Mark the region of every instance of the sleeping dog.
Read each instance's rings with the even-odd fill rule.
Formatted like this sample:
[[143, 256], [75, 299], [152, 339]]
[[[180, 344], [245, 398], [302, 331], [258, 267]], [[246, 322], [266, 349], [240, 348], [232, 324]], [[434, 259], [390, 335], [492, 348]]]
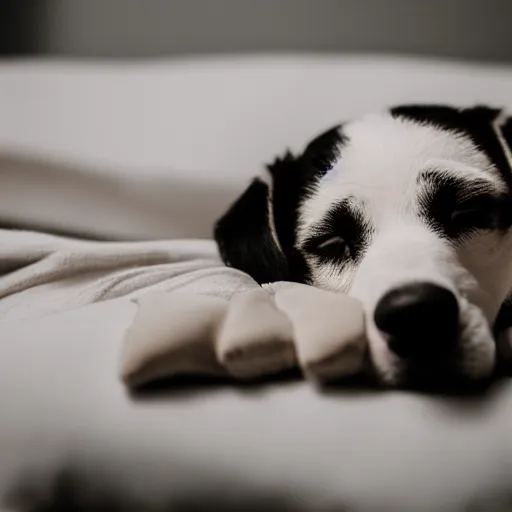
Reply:
[[350, 293], [362, 301], [366, 313], [371, 369], [382, 383], [395, 386], [441, 378], [476, 381], [487, 378], [495, 369], [496, 351], [492, 327], [504, 318], [508, 296], [512, 290], [512, 119], [500, 110], [481, 106], [462, 109], [445, 106], [405, 105], [336, 126], [312, 140], [301, 154], [288, 153], [267, 166], [264, 176], [256, 178], [216, 224], [215, 235], [224, 263], [248, 273], [260, 283], [284, 280], [306, 283], [323, 289]]

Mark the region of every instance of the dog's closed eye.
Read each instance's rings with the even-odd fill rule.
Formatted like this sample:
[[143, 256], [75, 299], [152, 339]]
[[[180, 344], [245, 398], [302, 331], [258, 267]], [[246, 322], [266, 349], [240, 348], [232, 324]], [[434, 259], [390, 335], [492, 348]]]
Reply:
[[461, 201], [455, 199], [451, 201], [439, 198], [433, 202], [438, 204], [431, 209], [432, 221], [447, 236], [454, 239], [465, 238], [472, 235], [475, 231], [488, 230], [496, 228], [499, 222], [499, 206], [500, 202], [498, 197], [491, 194], [480, 194]]
[[336, 263], [343, 263], [349, 259], [357, 260], [366, 245], [370, 232], [369, 228], [360, 210], [350, 198], [334, 204], [321, 221], [312, 227], [311, 233], [302, 243], [302, 249], [313, 256]]
[[493, 196], [489, 194], [484, 194], [456, 203], [450, 215], [449, 224], [450, 231], [457, 232], [469, 229], [471, 230], [478, 229], [487, 229], [492, 227], [494, 215], [496, 212], [496, 207], [497, 199]]
[[331, 259], [336, 259], [343, 260], [351, 257], [351, 249], [349, 244], [341, 236], [331, 236], [327, 238], [321, 236], [316, 242], [312, 240], [311, 242], [310, 248], [312, 252], [319, 256]]
[[469, 183], [461, 179], [444, 174], [426, 173], [421, 177], [429, 185], [420, 200], [422, 212], [430, 224], [435, 230], [452, 239], [466, 238], [479, 230], [487, 230], [495, 228], [499, 222], [500, 206], [500, 197], [490, 187], [488, 182], [482, 180]]

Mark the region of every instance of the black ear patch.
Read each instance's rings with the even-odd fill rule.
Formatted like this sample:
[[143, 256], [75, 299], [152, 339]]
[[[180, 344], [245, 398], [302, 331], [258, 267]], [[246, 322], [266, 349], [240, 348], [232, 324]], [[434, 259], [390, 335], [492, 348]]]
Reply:
[[277, 244], [271, 232], [270, 223], [269, 200], [268, 196], [270, 192], [267, 184], [259, 179], [254, 179], [248, 188], [217, 222], [214, 229], [214, 236], [219, 248], [221, 256], [226, 264], [248, 273], [260, 284], [281, 280], [288, 280], [289, 272], [287, 260]]
[[224, 262], [249, 274], [261, 284], [281, 280], [301, 282], [308, 282], [309, 269], [303, 256], [295, 247], [299, 209], [301, 204], [311, 191], [312, 182], [326, 173], [338, 158], [343, 138], [337, 126], [315, 138], [298, 158], [289, 152], [266, 167], [273, 183], [271, 188], [260, 179], [256, 178], [237, 201], [228, 210], [215, 226], [214, 235]]
[[310, 177], [321, 177], [328, 171], [340, 156], [341, 147], [346, 141], [341, 132], [341, 125], [337, 125], [313, 139], [307, 146], [302, 156], [303, 160], [309, 169]]

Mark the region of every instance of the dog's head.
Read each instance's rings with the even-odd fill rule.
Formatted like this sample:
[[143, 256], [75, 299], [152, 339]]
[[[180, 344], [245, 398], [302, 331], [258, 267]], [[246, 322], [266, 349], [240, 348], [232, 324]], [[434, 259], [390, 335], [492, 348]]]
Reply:
[[335, 127], [314, 139], [299, 156], [289, 154], [270, 165], [265, 176], [255, 179], [217, 224], [214, 234], [225, 262], [250, 274], [260, 283], [284, 280], [303, 282], [328, 290], [348, 292], [362, 300], [366, 312], [371, 364], [380, 380], [391, 385], [408, 383], [410, 379], [434, 379], [441, 375], [479, 379], [487, 377], [494, 369], [495, 345], [490, 327], [512, 287], [512, 174], [511, 170], [512, 122], [500, 110], [482, 107], [464, 109], [420, 105], [399, 107]]

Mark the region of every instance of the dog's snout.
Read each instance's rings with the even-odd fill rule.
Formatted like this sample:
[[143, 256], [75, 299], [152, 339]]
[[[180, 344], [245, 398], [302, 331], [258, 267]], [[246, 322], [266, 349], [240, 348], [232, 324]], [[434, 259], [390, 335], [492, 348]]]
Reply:
[[459, 309], [458, 302], [454, 294], [446, 288], [430, 283], [415, 283], [396, 288], [385, 294], [377, 304], [374, 314], [374, 321], [378, 329], [387, 335], [390, 349], [402, 358], [411, 359], [440, 358], [450, 353], [455, 347], [458, 335], [459, 315]]

